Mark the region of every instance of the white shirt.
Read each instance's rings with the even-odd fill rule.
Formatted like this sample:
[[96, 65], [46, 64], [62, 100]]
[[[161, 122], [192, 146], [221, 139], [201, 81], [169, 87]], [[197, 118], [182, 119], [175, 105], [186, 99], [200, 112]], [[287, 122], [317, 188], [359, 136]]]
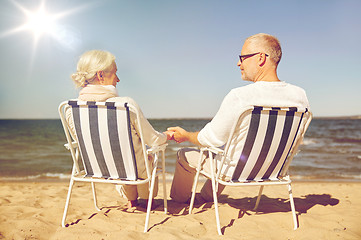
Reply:
[[259, 106], [278, 107], [295, 107], [310, 108], [308, 100], [305, 92], [302, 88], [283, 82], [267, 82], [261, 81], [259, 82], [253, 83], [243, 87], [232, 89], [224, 99], [217, 113], [210, 123], [207, 124], [200, 132], [198, 136], [198, 141], [204, 146], [212, 146], [219, 147], [224, 145], [227, 140], [234, 122], [236, 121], [243, 109], [255, 105]]

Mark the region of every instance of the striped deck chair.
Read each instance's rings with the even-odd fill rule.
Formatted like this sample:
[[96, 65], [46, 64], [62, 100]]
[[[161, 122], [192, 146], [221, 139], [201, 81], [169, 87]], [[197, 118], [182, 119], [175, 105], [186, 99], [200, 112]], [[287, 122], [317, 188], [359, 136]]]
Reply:
[[[97, 202], [95, 183], [127, 184], [134, 185], [142, 184], [150, 182], [150, 187], [144, 231], [147, 233], [153, 193], [158, 164], [159, 154], [161, 154], [162, 162], [164, 210], [167, 214], [167, 206], [165, 176], [165, 153], [166, 144], [147, 149], [143, 140], [142, 130], [140, 124], [139, 114], [135, 107], [127, 103], [78, 101], [77, 100], [62, 102], [59, 106], [59, 112], [67, 141], [65, 145], [70, 151], [73, 161], [73, 166], [67, 198], [62, 221], [62, 225], [64, 228], [74, 181], [91, 182], [95, 207], [100, 212]], [[131, 132], [130, 117], [132, 113], [137, 118], [139, 133], [144, 153], [142, 159], [136, 159]], [[146, 166], [147, 178], [143, 179], [138, 177], [137, 166], [136, 161], [144, 161]], [[66, 112], [71, 109], [75, 131], [75, 135], [66, 119]], [[148, 164], [148, 154], [154, 154], [154, 159], [153, 164]]]
[[[254, 106], [243, 112], [233, 126], [229, 137], [224, 149], [209, 147], [200, 148], [201, 156], [208, 153], [210, 172], [206, 172], [201, 169], [202, 160], [200, 158], [194, 180], [189, 210], [189, 214], [191, 214], [194, 202], [196, 187], [200, 173], [211, 179], [214, 199], [216, 220], [218, 233], [222, 235], [219, 218], [217, 193], [218, 183], [228, 186], [243, 186], [258, 185], [260, 188], [254, 210], [258, 209], [257, 208], [265, 185], [287, 185], [289, 194], [291, 208], [294, 224], [294, 230], [298, 227], [291, 187], [291, 180], [288, 173], [288, 169], [291, 162], [294, 157], [312, 118], [312, 114], [308, 109], [286, 108], [271, 108]], [[246, 131], [246, 137], [241, 150], [238, 155], [233, 157], [234, 161], [229, 161], [230, 151], [230, 147], [239, 134], [236, 127], [243, 121], [249, 121]], [[229, 180], [225, 180], [225, 171], [228, 171]]]

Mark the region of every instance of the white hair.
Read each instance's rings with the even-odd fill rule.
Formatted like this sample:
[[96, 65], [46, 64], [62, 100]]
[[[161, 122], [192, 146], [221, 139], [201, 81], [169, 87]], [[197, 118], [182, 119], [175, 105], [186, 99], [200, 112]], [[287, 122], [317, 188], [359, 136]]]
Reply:
[[256, 52], [262, 52], [268, 54], [271, 60], [277, 65], [278, 65], [281, 59], [282, 55], [282, 51], [281, 46], [279, 40], [275, 37], [271, 35], [263, 33], [259, 33], [249, 37], [244, 41], [248, 42], [251, 49]]
[[75, 83], [77, 87], [84, 87], [88, 84], [90, 84], [96, 79], [96, 75], [98, 71], [102, 71], [106, 72], [111, 71], [114, 65], [115, 61], [115, 56], [109, 52], [100, 50], [92, 50], [84, 53], [80, 58], [77, 65], [77, 72], [71, 75], [71, 78]]

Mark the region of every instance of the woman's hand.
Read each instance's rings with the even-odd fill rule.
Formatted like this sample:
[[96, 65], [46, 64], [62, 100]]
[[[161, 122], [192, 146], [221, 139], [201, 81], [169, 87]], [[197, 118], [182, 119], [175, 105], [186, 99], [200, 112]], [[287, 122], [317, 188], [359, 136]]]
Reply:
[[168, 130], [162, 133], [166, 134], [167, 138], [167, 140], [174, 140], [174, 131], [170, 131]]

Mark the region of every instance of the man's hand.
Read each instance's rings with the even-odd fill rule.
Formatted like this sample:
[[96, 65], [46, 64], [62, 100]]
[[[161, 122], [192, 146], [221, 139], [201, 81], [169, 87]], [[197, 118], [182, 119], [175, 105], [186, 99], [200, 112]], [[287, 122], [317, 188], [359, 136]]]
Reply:
[[188, 135], [189, 133], [187, 131], [180, 127], [171, 127], [167, 129], [167, 132], [172, 132], [173, 134], [173, 139], [178, 143], [185, 142], [183, 141], [188, 141]]
[[170, 127], [167, 129], [167, 133], [169, 131], [174, 132], [173, 134], [173, 138], [177, 143], [181, 143], [187, 141], [197, 145], [201, 145], [200, 144], [197, 138], [199, 132], [189, 132], [180, 127]]

